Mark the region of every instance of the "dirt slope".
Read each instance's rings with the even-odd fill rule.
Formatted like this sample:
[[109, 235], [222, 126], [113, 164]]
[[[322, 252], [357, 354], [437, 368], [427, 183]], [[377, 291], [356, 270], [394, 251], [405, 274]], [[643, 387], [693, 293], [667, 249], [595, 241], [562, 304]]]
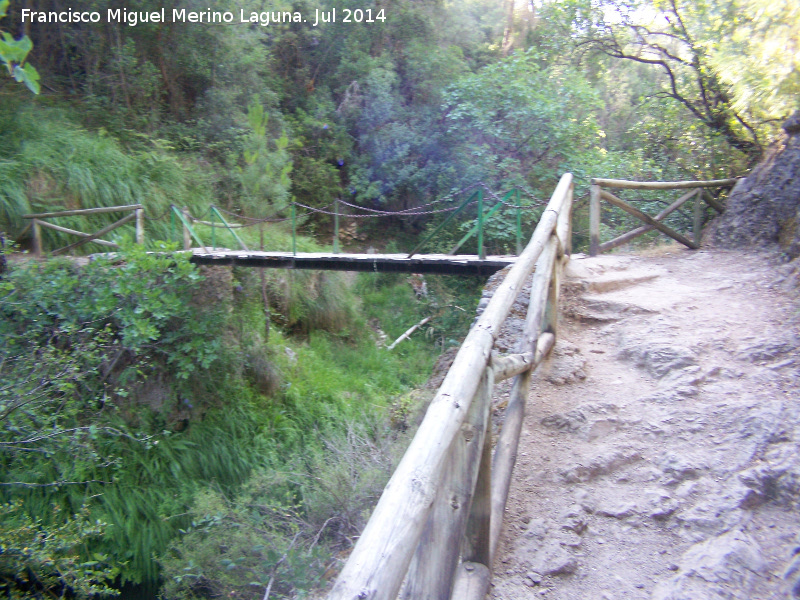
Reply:
[[[673, 251], [656, 256], [573, 258], [566, 284], [566, 308], [554, 357], [534, 379], [492, 589], [493, 598], [706, 600], [786, 598], [791, 579], [784, 578], [800, 533], [797, 507], [800, 496], [800, 354], [798, 350], [798, 305], [782, 289], [780, 272], [763, 256], [734, 251]], [[514, 318], [498, 346], [514, 347]]]

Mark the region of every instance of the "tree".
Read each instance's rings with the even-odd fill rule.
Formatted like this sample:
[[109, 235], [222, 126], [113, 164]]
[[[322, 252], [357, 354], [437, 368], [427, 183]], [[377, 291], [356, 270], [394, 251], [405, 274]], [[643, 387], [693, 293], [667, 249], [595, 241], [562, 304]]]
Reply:
[[716, 3], [712, 0], [691, 3], [680, 0], [646, 0], [634, 3], [605, 2], [576, 12], [584, 18], [575, 24], [579, 37], [577, 47], [619, 59], [640, 63], [657, 69], [662, 75], [661, 90], [655, 94], [675, 100], [707, 127], [723, 136], [730, 146], [746, 154], [752, 165], [760, 157], [764, 141], [759, 129], [759, 124], [736, 103], [731, 88], [723, 80], [712, 56], [714, 48], [710, 42], [723, 28], [728, 4]]
[[595, 116], [601, 105], [598, 96], [581, 74], [570, 68], [557, 67], [541, 69], [535, 50], [518, 54], [486, 67], [476, 74], [462, 78], [450, 88], [445, 98], [446, 111], [445, 116], [450, 135], [463, 145], [453, 156], [463, 155], [474, 175], [497, 189], [522, 184], [541, 186], [543, 192], [553, 185], [558, 173], [577, 161], [581, 154], [596, 147], [601, 142]]
[[800, 4], [787, 0], [733, 0], [728, 3], [727, 13], [718, 17], [711, 26], [714, 35], [706, 36], [705, 44], [712, 64], [721, 79], [729, 88], [734, 101], [733, 108], [750, 114], [761, 123], [773, 123], [776, 129], [799, 106], [800, 90]]
[[267, 136], [267, 128], [269, 117], [261, 103], [254, 97], [248, 108], [248, 122], [252, 131], [245, 137], [243, 156], [245, 166], [235, 168], [244, 193], [243, 202], [249, 214], [260, 217], [272, 215], [286, 206], [291, 184], [290, 174], [292, 170], [291, 158], [287, 150], [289, 139], [285, 132], [273, 141], [274, 149], [270, 148], [270, 142]]

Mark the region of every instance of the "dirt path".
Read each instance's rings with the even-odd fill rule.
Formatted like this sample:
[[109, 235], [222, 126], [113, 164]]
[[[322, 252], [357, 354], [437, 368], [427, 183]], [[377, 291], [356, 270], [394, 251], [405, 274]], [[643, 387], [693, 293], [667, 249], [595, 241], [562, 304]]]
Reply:
[[[780, 289], [780, 272], [763, 256], [727, 251], [673, 251], [655, 256], [573, 258], [566, 283], [565, 312], [554, 357], [534, 379], [492, 589], [493, 598], [706, 600], [787, 598], [788, 583], [783, 574], [798, 543], [800, 484], [800, 354], [798, 350], [798, 306]], [[513, 348], [514, 318], [504, 343]]]

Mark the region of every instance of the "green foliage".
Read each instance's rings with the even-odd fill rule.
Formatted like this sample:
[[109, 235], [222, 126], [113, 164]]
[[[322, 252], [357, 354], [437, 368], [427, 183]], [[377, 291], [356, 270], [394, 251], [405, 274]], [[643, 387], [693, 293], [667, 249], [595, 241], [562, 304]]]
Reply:
[[[35, 94], [40, 93], [39, 75], [37, 71], [31, 64], [26, 62], [28, 55], [33, 48], [33, 43], [27, 35], [23, 35], [20, 39], [15, 40], [13, 36], [7, 32], [0, 30], [0, 61], [6, 68], [9, 74], [18, 82], [24, 83], [29, 90]], [[0, 0], [0, 19], [5, 18], [11, 0]]]
[[[347, 337], [316, 331], [310, 331], [302, 344], [295, 343], [279, 329], [272, 330], [266, 355], [283, 381], [270, 400], [258, 400], [236, 416], [236, 423], [252, 422], [258, 426], [248, 444], [261, 458], [261, 464], [237, 494], [222, 494], [212, 486], [197, 492], [190, 514], [191, 522], [159, 558], [165, 580], [162, 593], [165, 598], [204, 597], [233, 593], [244, 598], [262, 598], [267, 585], [277, 597], [291, 597], [320, 584], [333, 552], [349, 546], [366, 521], [369, 507], [375, 502], [387, 480], [405, 442], [390, 425], [388, 413], [396, 396], [421, 383], [431, 363], [431, 343], [423, 336], [411, 340], [391, 354], [376, 345], [373, 337], [353, 328]], [[370, 319], [378, 319], [393, 330], [401, 328], [403, 320], [416, 322], [425, 306], [415, 301], [409, 285], [401, 280], [383, 285], [367, 274], [356, 284], [359, 292], [371, 289], [376, 293], [367, 295]], [[257, 309], [261, 300], [258, 277], [243, 269], [237, 273], [237, 307], [232, 319], [240, 321], [245, 344], [256, 344], [263, 337], [263, 313]], [[409, 412], [418, 406], [419, 400], [407, 402]]]
[[782, 120], [798, 108], [797, 98], [800, 94], [800, 58], [797, 52], [797, 41], [800, 37], [800, 6], [787, 0], [736, 0], [727, 2], [708, 2], [705, 6], [708, 12], [700, 22], [695, 24], [700, 39], [708, 55], [711, 65], [730, 88], [734, 109], [750, 116], [759, 122], [762, 135], [774, 134], [772, 120]]
[[[5, 66], [32, 89], [38, 85], [28, 57], [34, 60], [54, 93], [32, 104], [8, 77], [0, 110], [0, 230], [19, 238], [26, 212], [144, 203], [147, 240], [179, 238], [165, 212], [172, 203], [205, 220], [211, 203], [246, 217], [285, 216], [291, 198], [318, 209], [343, 196], [373, 208], [408, 209], [483, 180], [495, 192], [517, 186], [545, 201], [563, 171], [576, 174], [575, 242], [585, 239], [585, 196], [591, 176], [643, 179], [718, 178], [743, 172], [750, 158], [734, 148], [741, 139], [767, 141], [796, 101], [797, 69], [787, 48], [796, 35], [794, 4], [758, 0], [612, 3], [571, 0], [548, 1], [520, 7], [508, 22], [502, 3], [485, 0], [425, 1], [394, 3], [386, 21], [358, 27], [336, 22], [315, 28], [277, 23], [264, 27], [191, 23], [140, 23], [135, 27], [62, 25], [56, 37], [43, 25], [30, 22], [30, 39], [2, 35], [0, 51]], [[27, 537], [52, 535], [30, 562], [0, 563], [14, 595], [32, 590], [95, 596], [117, 571], [118, 582], [140, 583], [151, 596], [162, 579], [164, 597], [237, 595], [262, 598], [271, 581], [274, 595], [300, 595], [321, 581], [330, 554], [348, 547], [387, 478], [419, 400], [408, 391], [423, 381], [436, 352], [457, 344], [472, 320], [479, 281], [428, 276], [428, 297], [416, 298], [406, 276], [364, 274], [357, 277], [326, 273], [236, 270], [232, 278], [209, 269], [205, 282], [181, 257], [148, 256], [134, 247], [121, 262], [96, 261], [81, 269], [65, 261], [14, 267], [0, 284], [0, 426], [10, 443], [0, 453], [1, 538], [28, 549]], [[368, 224], [369, 244], [411, 249], [413, 238], [444, 218], [436, 215]], [[513, 251], [517, 215], [504, 209], [485, 224], [488, 251]], [[291, 249], [287, 225], [237, 229], [250, 248]], [[664, 67], [626, 57], [650, 58], [663, 37], [680, 50], [674, 90]], [[57, 225], [93, 232], [120, 217], [113, 215], [59, 218]], [[382, 333], [392, 340], [426, 315], [432, 322], [389, 353], [375, 342]], [[431, 244], [445, 252], [474, 224], [474, 211]], [[655, 193], [632, 193], [626, 198], [653, 214], [671, 199]], [[603, 220], [609, 236], [633, 225], [628, 216], [609, 209]], [[301, 218], [301, 229], [329, 233], [330, 217]], [[115, 8], [111, 0], [74, 0], [73, 10]], [[280, 6], [308, 14], [333, 7], [327, 1]], [[215, 246], [237, 247], [233, 235], [215, 227]], [[75, 240], [45, 229], [48, 250]], [[525, 210], [522, 235], [528, 239], [539, 213]], [[680, 229], [689, 223], [687, 210], [669, 218]], [[318, 250], [312, 239], [299, 237], [298, 251]], [[237, 8], [263, 10], [256, 0], [243, 0]], [[160, 9], [155, 0], [142, 0], [139, 11]], [[196, 227], [206, 245], [213, 237], [206, 225]], [[18, 12], [9, 11], [10, 30], [19, 26]], [[698, 81], [710, 90], [705, 108]], [[336, 8], [367, 8], [349, 0]]]
[[471, 164], [464, 166], [473, 178], [484, 181], [491, 187], [508, 189], [515, 184], [527, 184], [543, 196], [549, 193], [566, 164], [580, 162], [584, 154], [595, 149], [600, 138], [594, 114], [600, 105], [598, 96], [581, 74], [571, 69], [558, 68], [540, 69], [535, 52], [514, 56], [484, 68], [477, 74], [463, 78], [451, 87], [446, 94], [447, 118], [450, 135], [463, 141], [462, 151]]
[[[104, 132], [92, 133], [73, 124], [69, 113], [35, 106], [24, 106], [12, 101], [0, 105], [0, 171], [4, 176], [0, 181], [0, 228], [15, 236], [24, 226], [20, 215], [31, 212], [114, 206], [142, 203], [149, 218], [146, 226], [147, 240], [168, 239], [170, 235], [169, 219], [155, 220], [151, 218], [164, 214], [170, 203], [189, 206], [193, 214], [202, 215], [209, 202], [209, 190], [203, 186], [204, 178], [197, 170], [160, 148], [157, 140], [146, 139], [141, 150], [129, 152]], [[64, 217], [53, 220], [55, 224], [81, 231], [95, 231], [122, 217], [118, 212], [97, 215]], [[53, 249], [75, 241], [74, 237], [45, 228], [43, 235], [45, 249]], [[131, 234], [133, 225], [114, 231]]]
[[[0, 497], [5, 501], [24, 499], [23, 509], [36, 524], [53, 504], [69, 507], [82, 499], [82, 491], [100, 497], [88, 507], [93, 511], [117, 498], [132, 510], [100, 510], [111, 529], [120, 527], [120, 518], [134, 525], [128, 530], [147, 534], [161, 522], [154, 513], [163, 502], [152, 502], [159, 488], [126, 489], [125, 481], [142, 480], [147, 472], [146, 463], [126, 460], [151, 447], [150, 457], [168, 447], [152, 437], [185, 411], [179, 399], [190, 397], [200, 411], [211, 399], [194, 380], [197, 371], [209, 372], [219, 357], [220, 343], [209, 335], [212, 322], [220, 323], [220, 314], [190, 305], [191, 293], [200, 278], [186, 258], [164, 254], [147, 254], [142, 248], [134, 247], [122, 254], [122, 264], [100, 258], [78, 269], [69, 260], [22, 264], [9, 271], [0, 282], [0, 422], [4, 435]], [[125, 562], [119, 554], [131, 553], [144, 564], [132, 564], [122, 578], [137, 580], [148, 575], [149, 553], [136, 544], [124, 545], [125, 536], [118, 531], [102, 542], [115, 569]], [[170, 373], [159, 407], [134, 407], [147, 396], [149, 381], [163, 380]], [[53, 527], [70, 525], [65, 512], [62, 523], [54, 522]], [[50, 576], [45, 571], [34, 576]], [[105, 487], [116, 480], [117, 486]]]
[[267, 137], [267, 128], [269, 117], [263, 106], [257, 99], [253, 99], [248, 108], [247, 120], [252, 131], [245, 137], [243, 153], [244, 166], [236, 169], [244, 196], [240, 202], [248, 213], [255, 216], [269, 216], [286, 207], [291, 181], [289, 175], [293, 169], [288, 151], [289, 139], [285, 132], [270, 144]]
[[52, 507], [47, 524], [40, 519], [33, 519], [25, 512], [21, 500], [0, 505], [0, 531], [2, 535], [0, 546], [0, 592], [10, 597], [22, 599], [48, 597], [62, 597], [69, 593], [78, 598], [87, 598], [100, 595], [113, 596], [119, 593], [110, 586], [118, 574], [118, 570], [107, 565], [107, 556], [93, 551], [89, 557], [85, 556], [88, 545], [104, 532], [106, 525], [100, 521], [94, 522], [90, 520], [87, 508], [83, 507], [77, 515], [65, 516], [57, 505]]
[[[204, 282], [183, 255], [148, 254], [133, 246], [114, 259], [98, 259], [81, 268], [66, 259], [16, 265], [0, 283], [2, 369], [0, 373], [4, 438], [0, 500], [13, 503], [21, 517], [3, 521], [4, 538], [21, 523], [44, 528], [58, 547], [86, 569], [79, 572], [34, 561], [35, 577], [72, 588], [102, 585], [102, 573], [118, 573], [118, 581], [137, 583], [153, 591], [160, 576], [154, 556], [162, 556], [169, 581], [186, 591], [198, 564], [209, 589], [225, 589], [231, 581], [230, 551], [212, 552], [219, 539], [244, 553], [236, 569], [251, 569], [262, 590], [274, 574], [274, 591], [300, 590], [319, 582], [331, 552], [346, 545], [364, 523], [366, 507], [379, 495], [401, 444], [388, 418], [395, 398], [423, 381], [433, 356], [433, 342], [422, 335], [388, 355], [367, 331], [348, 281], [341, 274], [309, 274], [291, 287], [292, 300], [283, 299], [286, 314], [279, 311], [286, 283], [276, 271], [265, 281], [275, 321], [303, 336], [294, 340], [274, 326], [267, 342], [262, 282], [254, 270], [237, 270], [235, 281], [212, 269]], [[381, 292], [383, 299], [369, 308], [371, 319], [398, 319], [392, 330], [417, 321], [429, 306], [415, 301], [409, 285], [401, 281]], [[219, 529], [196, 531], [203, 514], [189, 507], [204, 501], [198, 490], [232, 499]], [[70, 544], [71, 514], [83, 511], [91, 521], [102, 521], [89, 547]], [[3, 577], [23, 587], [16, 564], [4, 566]], [[390, 298], [401, 295], [412, 296], [398, 312]], [[209, 543], [197, 557], [196, 541], [207, 537]], [[263, 549], [251, 553], [257, 530]], [[288, 557], [276, 568], [276, 555]]]

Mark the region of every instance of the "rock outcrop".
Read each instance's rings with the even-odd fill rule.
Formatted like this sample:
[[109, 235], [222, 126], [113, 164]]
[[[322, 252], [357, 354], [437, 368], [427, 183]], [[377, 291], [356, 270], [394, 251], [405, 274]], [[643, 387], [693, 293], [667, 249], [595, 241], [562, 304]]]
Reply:
[[800, 256], [800, 178], [800, 111], [796, 111], [784, 124], [783, 128], [787, 136], [783, 142], [770, 150], [763, 162], [758, 165], [748, 177], [740, 181], [731, 192], [725, 213], [710, 225], [708, 239], [716, 245], [725, 247], [758, 246], [779, 246], [791, 259]]

